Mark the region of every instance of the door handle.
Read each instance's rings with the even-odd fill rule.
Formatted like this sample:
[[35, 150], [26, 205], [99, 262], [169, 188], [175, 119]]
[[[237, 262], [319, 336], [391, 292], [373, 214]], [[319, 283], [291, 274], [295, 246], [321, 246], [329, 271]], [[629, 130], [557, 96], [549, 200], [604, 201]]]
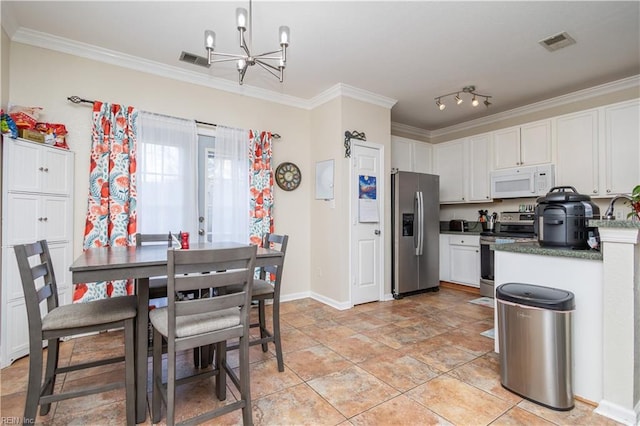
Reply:
[[374, 230], [374, 234], [377, 235], [381, 235], [381, 231], [379, 229], [375, 229], [377, 230]]
[[201, 228], [198, 231], [198, 235], [202, 236], [205, 235], [205, 230]]

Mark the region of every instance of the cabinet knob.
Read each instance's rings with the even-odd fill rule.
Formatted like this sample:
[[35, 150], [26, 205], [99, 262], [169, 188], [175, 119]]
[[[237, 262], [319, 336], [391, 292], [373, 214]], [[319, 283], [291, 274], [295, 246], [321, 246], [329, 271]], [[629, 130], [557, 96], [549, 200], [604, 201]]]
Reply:
[[45, 167], [44, 170], [44, 172], [48, 172], [48, 168]]
[[39, 171], [44, 171], [44, 168], [43, 167], [39, 167]]
[[48, 219], [47, 217], [44, 217], [43, 220], [44, 221], [46, 222]]
[[44, 220], [42, 219], [44, 218], [40, 217], [39, 216], [38, 221], [42, 221], [41, 222]]
[[611, 190], [609, 189], [606, 190], [607, 193], [611, 193]]
[[597, 189], [594, 189], [593, 192], [595, 195], [597, 193]]

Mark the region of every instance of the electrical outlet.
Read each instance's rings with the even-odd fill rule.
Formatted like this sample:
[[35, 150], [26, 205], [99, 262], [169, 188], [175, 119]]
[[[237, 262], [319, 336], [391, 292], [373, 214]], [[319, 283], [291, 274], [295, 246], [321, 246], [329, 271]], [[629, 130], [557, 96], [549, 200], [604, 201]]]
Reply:
[[615, 216], [616, 220], [624, 220], [626, 219], [626, 215], [625, 211], [624, 211], [619, 210], [615, 211]]

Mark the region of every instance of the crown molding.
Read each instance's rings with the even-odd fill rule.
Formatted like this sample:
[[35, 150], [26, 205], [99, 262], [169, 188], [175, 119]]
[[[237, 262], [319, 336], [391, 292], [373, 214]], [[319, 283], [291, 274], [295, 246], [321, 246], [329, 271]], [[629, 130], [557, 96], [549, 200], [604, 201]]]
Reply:
[[343, 84], [336, 85], [309, 100], [279, 93], [246, 84], [240, 85], [229, 80], [214, 77], [172, 66], [167, 65], [111, 50], [24, 28], [17, 28], [11, 37], [12, 41], [47, 49], [151, 74], [245, 96], [251, 97], [303, 109], [310, 110], [338, 96], [345, 96], [390, 109], [398, 101], [393, 99], [351, 86]]
[[312, 98], [309, 102], [309, 109], [315, 108], [329, 101], [338, 97], [348, 97], [375, 105], [390, 109], [397, 103], [397, 100], [370, 92], [365, 90], [341, 83], [339, 83]]
[[429, 139], [432, 138], [432, 131], [427, 130], [404, 124], [395, 122], [391, 122], [391, 134], [399, 133], [421, 138], [425, 138]]
[[430, 131], [430, 137], [437, 137], [444, 136], [450, 133], [462, 131], [489, 124], [556, 107], [593, 98], [599, 96], [635, 87], [640, 87], [640, 75], [633, 76], [563, 95], [524, 106], [485, 117], [469, 121], [437, 130]]
[[172, 66], [162, 64], [119, 52], [28, 29], [19, 28], [13, 36], [12, 41], [52, 50], [105, 63], [139, 71], [163, 77], [195, 84], [219, 90], [256, 98], [299, 108], [308, 109], [309, 102], [306, 100], [245, 84], [241, 86], [237, 83]]

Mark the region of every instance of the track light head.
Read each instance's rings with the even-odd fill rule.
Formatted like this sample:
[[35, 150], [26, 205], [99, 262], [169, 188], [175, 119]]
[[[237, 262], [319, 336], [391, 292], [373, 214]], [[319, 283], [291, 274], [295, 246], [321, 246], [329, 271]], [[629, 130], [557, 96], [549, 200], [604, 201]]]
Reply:
[[454, 99], [457, 105], [463, 104], [464, 100], [460, 95], [463, 94], [468, 94], [473, 96], [471, 102], [472, 107], [477, 107], [480, 103], [479, 98], [486, 98], [483, 102], [486, 107], [489, 107], [492, 103], [488, 101], [492, 96], [477, 93], [474, 85], [469, 85], [462, 88], [461, 90], [439, 96], [435, 98], [436, 102], [436, 106], [442, 111], [446, 108], [445, 104], [442, 102], [442, 98], [455, 95]]

